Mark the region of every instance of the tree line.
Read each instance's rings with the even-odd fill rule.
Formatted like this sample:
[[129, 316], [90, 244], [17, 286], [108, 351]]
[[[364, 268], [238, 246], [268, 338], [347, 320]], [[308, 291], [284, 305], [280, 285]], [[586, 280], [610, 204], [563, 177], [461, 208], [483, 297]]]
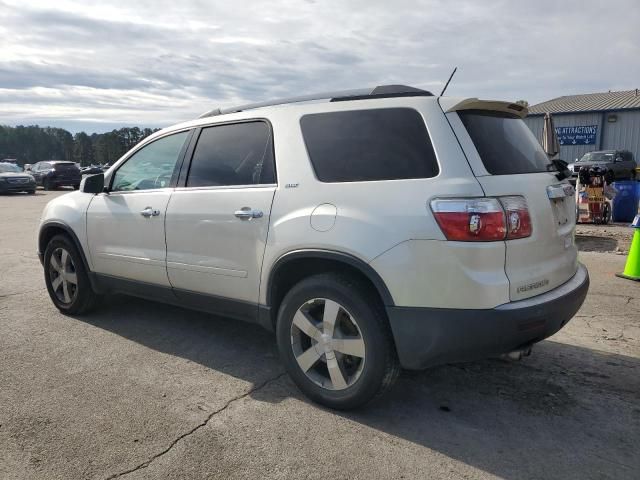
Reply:
[[78, 162], [83, 166], [94, 164], [111, 164], [143, 139], [159, 129], [127, 127], [100, 134], [94, 133], [90, 135], [84, 132], [79, 132], [73, 135], [67, 130], [60, 128], [33, 126], [19, 126], [13, 127], [0, 125], [0, 160], [4, 158], [16, 158], [20, 165], [31, 164], [45, 160], [64, 160]]

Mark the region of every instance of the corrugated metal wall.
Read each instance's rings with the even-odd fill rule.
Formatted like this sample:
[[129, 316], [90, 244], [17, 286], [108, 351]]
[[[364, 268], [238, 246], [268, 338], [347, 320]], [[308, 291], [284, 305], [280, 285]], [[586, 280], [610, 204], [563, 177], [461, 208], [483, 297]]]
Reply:
[[[539, 141], [542, 143], [542, 135], [544, 120], [544, 116], [533, 116], [529, 117], [524, 117], [524, 121]], [[555, 116], [554, 119], [555, 121]]]
[[[640, 162], [640, 111], [630, 111], [628, 112], [618, 112], [606, 113], [604, 123], [604, 133], [602, 149], [626, 149], [631, 151], [634, 155], [636, 162]], [[618, 121], [611, 123], [607, 121], [607, 115], [616, 115]]]
[[[595, 145], [561, 145], [559, 158], [571, 162], [588, 152], [601, 149], [626, 149], [632, 152], [636, 160], [640, 165], [640, 111], [619, 112], [589, 113], [563, 114], [557, 114], [553, 116], [555, 126], [581, 126], [598, 125], [598, 131]], [[534, 116], [523, 119], [537, 138], [541, 140], [544, 120], [544, 116]], [[606, 117], [611, 114], [617, 115], [617, 121], [612, 123], [608, 122]]]

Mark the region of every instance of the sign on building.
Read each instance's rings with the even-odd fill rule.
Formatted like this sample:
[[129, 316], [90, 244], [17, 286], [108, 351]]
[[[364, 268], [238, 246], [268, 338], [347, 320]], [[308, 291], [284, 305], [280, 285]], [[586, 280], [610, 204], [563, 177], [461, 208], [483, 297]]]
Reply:
[[596, 124], [591, 126], [577, 126], [555, 127], [556, 132], [560, 145], [595, 145], [598, 126]]

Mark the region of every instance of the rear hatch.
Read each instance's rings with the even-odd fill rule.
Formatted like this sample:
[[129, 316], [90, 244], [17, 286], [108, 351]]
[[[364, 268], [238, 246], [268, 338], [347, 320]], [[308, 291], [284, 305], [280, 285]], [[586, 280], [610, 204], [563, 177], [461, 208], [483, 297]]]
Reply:
[[531, 219], [532, 233], [528, 238], [506, 240], [505, 271], [510, 283], [510, 297], [512, 301], [524, 299], [552, 290], [570, 279], [577, 271], [577, 249], [575, 243], [575, 198], [573, 189], [566, 179], [561, 181], [557, 177], [557, 172], [538, 141], [523, 121], [526, 110], [518, 105], [499, 102], [485, 102], [476, 100], [463, 102], [448, 109], [447, 116], [464, 149], [472, 169], [486, 196], [497, 197], [517, 195], [525, 198]]
[[60, 162], [58, 163], [54, 163], [53, 167], [57, 175], [58, 176], [64, 179], [74, 179], [80, 176], [80, 171], [76, 164], [72, 162]]

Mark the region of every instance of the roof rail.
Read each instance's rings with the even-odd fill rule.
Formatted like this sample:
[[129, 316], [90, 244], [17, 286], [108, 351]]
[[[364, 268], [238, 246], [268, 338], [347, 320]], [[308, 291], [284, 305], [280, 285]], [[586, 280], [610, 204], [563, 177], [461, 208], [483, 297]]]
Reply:
[[248, 104], [226, 108], [217, 108], [206, 112], [197, 118], [203, 118], [248, 110], [270, 106], [321, 100], [328, 100], [331, 102], [355, 100], [379, 98], [385, 98], [415, 96], [434, 96], [431, 92], [413, 87], [402, 85], [384, 85], [371, 88], [366, 88], [313, 94], [267, 101]]

